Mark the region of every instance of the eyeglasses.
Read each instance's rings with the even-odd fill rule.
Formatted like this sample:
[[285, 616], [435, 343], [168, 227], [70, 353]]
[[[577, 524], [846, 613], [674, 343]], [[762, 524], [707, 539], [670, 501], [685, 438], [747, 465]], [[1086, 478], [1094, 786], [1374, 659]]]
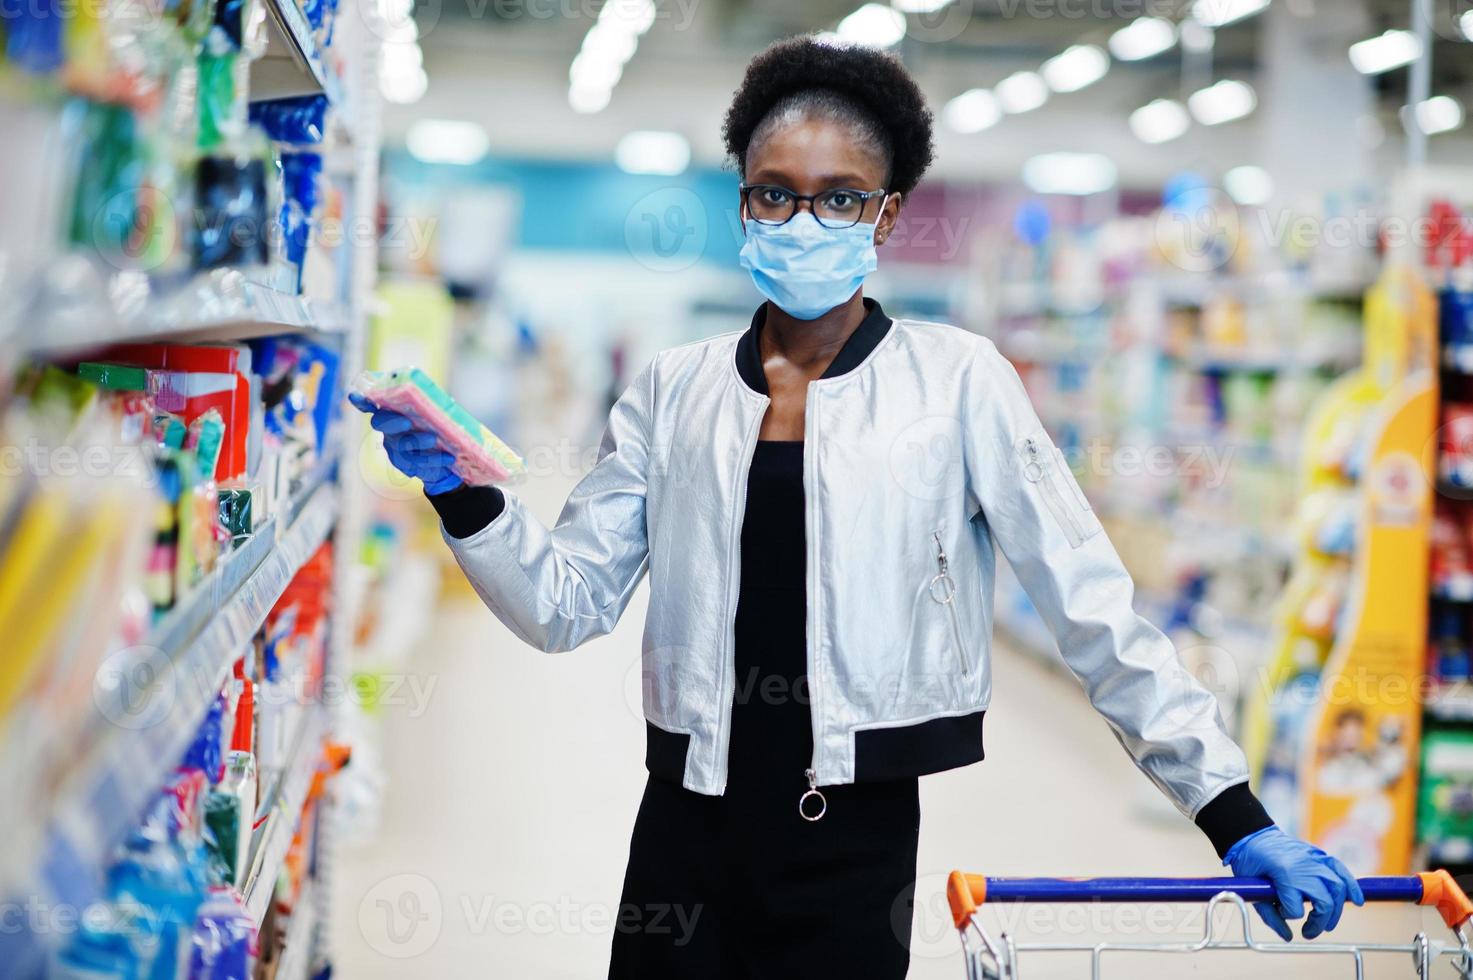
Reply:
[[748, 217], [763, 225], [782, 225], [792, 219], [798, 212], [800, 202], [808, 202], [815, 219], [825, 228], [840, 229], [851, 227], [859, 222], [870, 199], [885, 195], [885, 190], [863, 191], [846, 188], [830, 189], [815, 195], [800, 195], [780, 185], [762, 184], [741, 184], [740, 189]]

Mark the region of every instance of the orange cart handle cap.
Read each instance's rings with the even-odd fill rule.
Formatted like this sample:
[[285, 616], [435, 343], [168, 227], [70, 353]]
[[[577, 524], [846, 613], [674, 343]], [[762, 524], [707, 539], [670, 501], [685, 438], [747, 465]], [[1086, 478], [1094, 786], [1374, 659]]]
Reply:
[[965, 874], [959, 871], [953, 871], [948, 878], [947, 894], [953, 917], [954, 925], [959, 929], [965, 928], [980, 905], [985, 903], [988, 880], [983, 876]]
[[1473, 917], [1473, 903], [1456, 881], [1445, 869], [1418, 874], [1423, 886], [1423, 894], [1419, 904], [1426, 906], [1435, 906], [1449, 928], [1457, 929]]

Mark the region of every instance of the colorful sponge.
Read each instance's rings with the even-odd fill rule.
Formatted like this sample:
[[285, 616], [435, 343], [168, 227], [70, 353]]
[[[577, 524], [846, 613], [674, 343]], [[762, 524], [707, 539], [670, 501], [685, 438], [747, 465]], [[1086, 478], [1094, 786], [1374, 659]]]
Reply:
[[364, 371], [353, 383], [352, 390], [379, 408], [397, 412], [410, 418], [417, 426], [436, 433], [443, 447], [455, 456], [453, 469], [467, 485], [480, 486], [503, 483], [526, 472], [524, 462], [516, 453], [462, 407], [420, 369], [411, 367], [386, 372]]

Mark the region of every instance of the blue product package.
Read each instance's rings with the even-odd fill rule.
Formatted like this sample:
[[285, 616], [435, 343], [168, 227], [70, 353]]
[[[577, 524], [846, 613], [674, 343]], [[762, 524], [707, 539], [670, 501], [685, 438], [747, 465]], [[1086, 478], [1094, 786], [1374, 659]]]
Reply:
[[114, 930], [97, 930], [83, 926], [56, 956], [45, 975], [53, 980], [140, 980], [144, 975], [144, 964], [126, 935]]
[[187, 751], [181, 764], [181, 768], [195, 768], [203, 771], [211, 784], [218, 784], [223, 775], [224, 767], [224, 754], [223, 721], [228, 706], [226, 698], [222, 695], [216, 699], [207, 712], [193, 741]]
[[200, 909], [193, 929], [188, 975], [188, 980], [251, 980], [254, 959], [255, 933], [253, 924], [242, 906], [229, 892], [216, 891]]
[[1446, 347], [1455, 348], [1466, 348], [1473, 344], [1473, 292], [1459, 290], [1455, 287], [1449, 287], [1439, 292], [1439, 330], [1442, 344]]
[[6, 57], [22, 70], [31, 74], [48, 74], [60, 68], [64, 61], [63, 44], [64, 19], [59, 0], [36, 0], [5, 8], [6, 34]]
[[305, 344], [302, 359], [298, 366], [299, 385], [310, 399], [310, 404], [302, 406], [311, 414], [318, 453], [322, 452], [326, 444], [329, 428], [342, 400], [339, 382], [340, 368], [340, 357], [336, 352], [325, 346], [310, 342]]
[[297, 287], [300, 292], [302, 269], [309, 245], [313, 214], [319, 201], [318, 180], [322, 166], [322, 156], [309, 152], [283, 152], [280, 156], [284, 197], [279, 219], [283, 235], [286, 258], [297, 270]]
[[252, 103], [249, 110], [249, 122], [260, 127], [273, 141], [297, 145], [319, 144], [323, 141], [326, 130], [326, 115], [330, 100], [324, 95], [308, 95]]
[[128, 932], [146, 964], [139, 976], [145, 980], [176, 980], [185, 952], [182, 944], [192, 928], [198, 908], [207, 894], [202, 847], [190, 855], [170, 827], [172, 799], [161, 798], [137, 831], [129, 839], [118, 862], [108, 871], [108, 895], [117, 907], [132, 910]]

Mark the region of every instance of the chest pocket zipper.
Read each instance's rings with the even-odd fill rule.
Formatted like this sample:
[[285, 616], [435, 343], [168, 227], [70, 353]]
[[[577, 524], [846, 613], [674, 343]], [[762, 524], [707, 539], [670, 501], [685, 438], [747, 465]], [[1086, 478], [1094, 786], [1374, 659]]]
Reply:
[[949, 573], [949, 563], [942, 544], [939, 531], [934, 531], [933, 538], [936, 547], [937, 573], [931, 580], [929, 586], [930, 595], [933, 601], [945, 606], [950, 620], [955, 648], [964, 675], [969, 676], [973, 673], [974, 667], [969, 648], [965, 641], [955, 606], [956, 585]]
[[1056, 450], [1044, 436], [1028, 436], [1019, 441], [1017, 447], [1025, 478], [1038, 488], [1045, 504], [1073, 548], [1077, 548], [1101, 529], [1101, 525], [1070, 475], [1063, 472], [1063, 465]]

